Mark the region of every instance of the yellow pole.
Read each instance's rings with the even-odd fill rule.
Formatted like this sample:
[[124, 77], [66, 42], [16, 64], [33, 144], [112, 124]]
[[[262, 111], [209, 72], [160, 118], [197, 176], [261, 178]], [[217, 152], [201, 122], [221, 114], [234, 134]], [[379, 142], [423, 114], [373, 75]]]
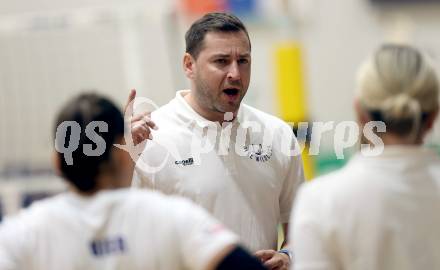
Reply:
[[[302, 58], [302, 49], [299, 43], [294, 41], [279, 43], [275, 48], [276, 76], [276, 94], [280, 117], [285, 121], [291, 123], [296, 128], [299, 122], [308, 122], [309, 118], [306, 97], [306, 93], [304, 85], [304, 74]], [[308, 142], [301, 142], [305, 147], [302, 155], [306, 179], [311, 180], [314, 175], [314, 162], [308, 153]]]

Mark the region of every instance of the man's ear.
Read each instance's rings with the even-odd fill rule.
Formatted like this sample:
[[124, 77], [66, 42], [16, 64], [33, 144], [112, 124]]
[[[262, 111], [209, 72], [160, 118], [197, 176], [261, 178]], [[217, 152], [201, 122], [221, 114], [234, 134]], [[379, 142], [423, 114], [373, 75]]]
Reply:
[[183, 66], [185, 74], [187, 78], [192, 79], [194, 78], [195, 68], [195, 60], [189, 53], [185, 53], [184, 57], [183, 58]]
[[357, 120], [362, 126], [366, 124], [367, 122], [371, 121], [371, 119], [369, 115], [365, 110], [358, 100], [356, 99], [354, 102], [354, 106], [357, 118]]

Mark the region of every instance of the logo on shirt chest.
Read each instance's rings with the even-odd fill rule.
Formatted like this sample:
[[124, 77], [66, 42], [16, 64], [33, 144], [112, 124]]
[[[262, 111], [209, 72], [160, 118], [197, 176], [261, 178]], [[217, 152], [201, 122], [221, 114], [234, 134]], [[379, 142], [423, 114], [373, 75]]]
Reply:
[[271, 158], [272, 154], [272, 150], [271, 146], [264, 146], [261, 144], [249, 144], [251, 145], [244, 146], [244, 150], [249, 158], [254, 160], [258, 162], [266, 162]]

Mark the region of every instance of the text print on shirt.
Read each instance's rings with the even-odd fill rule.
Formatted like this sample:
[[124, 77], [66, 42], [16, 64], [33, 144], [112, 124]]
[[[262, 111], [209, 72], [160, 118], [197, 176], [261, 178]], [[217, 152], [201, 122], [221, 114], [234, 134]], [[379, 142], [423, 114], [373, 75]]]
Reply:
[[123, 238], [119, 236], [117, 237], [107, 238], [101, 239], [97, 239], [93, 240], [90, 244], [90, 248], [93, 255], [97, 257], [102, 257], [107, 255], [116, 254], [120, 254], [125, 253], [127, 249], [126, 244]]

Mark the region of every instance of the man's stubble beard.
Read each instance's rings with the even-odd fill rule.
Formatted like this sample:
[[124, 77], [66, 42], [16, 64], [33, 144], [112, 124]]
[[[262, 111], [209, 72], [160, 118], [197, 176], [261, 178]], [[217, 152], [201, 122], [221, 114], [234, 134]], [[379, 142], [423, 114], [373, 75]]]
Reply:
[[222, 92], [213, 91], [205, 82], [206, 81], [200, 78], [197, 75], [194, 81], [194, 84], [198, 91], [194, 91], [194, 96], [199, 105], [200, 106], [213, 112], [219, 113], [223, 114], [227, 112], [233, 112], [233, 113], [237, 112], [246, 93], [246, 92], [239, 94], [241, 95], [238, 104], [234, 105], [232, 109], [230, 104], [225, 105], [221, 102], [221, 98]]
[[199, 106], [204, 107], [210, 111], [220, 113], [224, 113], [224, 111], [220, 110], [223, 108], [218, 108], [214, 105], [218, 102], [216, 102], [217, 93], [214, 93], [207, 85], [204, 80], [203, 80], [198, 77], [196, 77], [194, 82], [197, 89], [194, 94], [195, 99], [196, 99], [199, 104]]

